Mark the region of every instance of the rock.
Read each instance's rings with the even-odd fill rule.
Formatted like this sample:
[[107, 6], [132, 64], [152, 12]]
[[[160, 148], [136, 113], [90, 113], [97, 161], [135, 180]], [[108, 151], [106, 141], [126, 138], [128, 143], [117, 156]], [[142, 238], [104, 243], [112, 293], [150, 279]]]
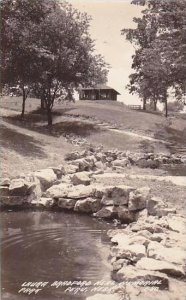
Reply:
[[146, 209], [144, 209], [136, 213], [136, 219], [140, 221], [145, 221], [148, 217], [148, 210]]
[[94, 156], [87, 156], [89, 157], [79, 159], [73, 160], [71, 164], [78, 166], [78, 168], [79, 172], [86, 171], [90, 171], [95, 165], [96, 160], [95, 160]]
[[100, 218], [111, 219], [117, 217], [117, 211], [114, 206], [107, 206], [105, 207], [104, 207], [100, 210], [98, 212], [94, 213], [94, 217]]
[[153, 197], [150, 199], [148, 199], [147, 204], [147, 208], [149, 215], [155, 215], [160, 217], [165, 216], [171, 213], [171, 214], [175, 214], [176, 212], [176, 210], [170, 207], [166, 207], [168, 206], [163, 202], [161, 198], [157, 197]]
[[67, 153], [65, 156], [65, 160], [69, 161], [78, 159], [82, 157], [79, 152], [69, 152], [71, 153]]
[[31, 203], [32, 205], [41, 206], [49, 208], [53, 206], [54, 204], [54, 200], [51, 198], [42, 197], [38, 200], [35, 200], [31, 201]]
[[178, 246], [186, 251], [186, 243], [185, 234], [180, 233], [171, 231], [170, 230], [167, 234], [166, 233], [164, 237], [161, 241], [161, 244], [166, 247], [170, 248], [171, 247], [175, 247], [175, 245], [180, 245]]
[[10, 180], [9, 178], [5, 178], [1, 180], [0, 185], [1, 186], [9, 186], [11, 181]]
[[72, 186], [71, 184], [65, 183], [60, 183], [62, 184], [54, 185], [47, 190], [45, 194], [46, 194], [47, 197], [58, 198], [62, 198], [66, 197], [69, 191]]
[[149, 159], [141, 158], [136, 161], [136, 165], [140, 167], [141, 168], [148, 168], [155, 169], [159, 167], [160, 165], [159, 161], [157, 160]]
[[157, 271], [145, 270], [136, 268], [135, 266], [129, 265], [127, 266], [125, 266], [121, 269], [114, 275], [114, 279], [117, 281], [122, 282], [120, 281], [134, 282], [135, 286], [137, 285], [137, 282], [139, 282], [139, 285], [143, 284], [144, 282], [145, 286], [148, 286], [147, 282], [148, 283], [149, 281], [149, 286], [152, 286], [152, 282], [158, 281], [159, 283], [159, 285], [156, 284], [155, 286], [157, 286], [161, 289], [167, 289], [169, 286], [169, 282], [168, 278], [166, 274], [163, 274]]
[[160, 197], [152, 197], [148, 199], [147, 202], [147, 209], [149, 214], [152, 215], [156, 215], [156, 211], [157, 211], [156, 207], [159, 206], [164, 206], [164, 203]]
[[109, 198], [104, 195], [102, 199], [101, 200], [101, 204], [104, 206], [113, 206], [114, 204], [114, 203], [113, 199]]
[[13, 179], [10, 184], [9, 189], [9, 191], [10, 195], [15, 196], [26, 196], [24, 195], [29, 194], [29, 191], [33, 185], [34, 184], [29, 183], [24, 179], [18, 178], [20, 179]]
[[0, 196], [1, 198], [7, 196], [11, 195], [9, 193], [9, 187], [7, 186], [0, 186]]
[[180, 247], [173, 247], [171, 248], [165, 247], [161, 244], [157, 242], [151, 241], [149, 245], [148, 246], [147, 252], [149, 258], [153, 258], [155, 259], [169, 261], [167, 262], [184, 265], [185, 263], [186, 254], [184, 250], [179, 248]]
[[186, 233], [186, 219], [180, 216], [173, 216], [175, 215], [167, 217], [167, 221], [169, 229], [182, 233]]
[[57, 178], [58, 179], [59, 179], [63, 176], [61, 175], [64, 175], [64, 170], [63, 166], [59, 166], [61, 167], [50, 167], [47, 169], [52, 169], [55, 174], [56, 174]]
[[136, 267], [140, 269], [150, 270], [155, 271], [159, 271], [164, 273], [168, 275], [175, 276], [185, 276], [184, 268], [181, 266], [176, 265], [172, 263], [166, 261], [158, 260], [150, 258], [145, 257], [143, 258], [137, 262]]
[[94, 213], [101, 209], [100, 201], [99, 199], [87, 198], [83, 200], [78, 200], [75, 205], [74, 211], [76, 211], [86, 213]]
[[93, 186], [91, 185], [87, 186], [81, 185], [76, 185], [78, 186], [71, 187], [68, 192], [67, 194], [67, 198], [76, 199], [81, 199], [91, 197], [94, 195], [95, 190]]
[[161, 208], [157, 208], [157, 212], [156, 215], [160, 217], [169, 215], [170, 214], [176, 214], [176, 209], [169, 207], [163, 207]]
[[99, 197], [103, 197], [102, 200], [102, 204], [105, 205], [109, 205], [109, 203], [113, 203], [115, 206], [124, 205], [128, 204], [129, 198], [129, 193], [134, 190], [134, 188], [129, 186], [121, 185], [117, 185], [119, 186], [111, 186], [100, 188], [102, 189], [96, 188], [95, 195], [95, 196]]
[[27, 200], [27, 197], [25, 200], [25, 197], [21, 196], [3, 196], [5, 197], [1, 197], [0, 202], [1, 205], [4, 206], [20, 206], [26, 204]]
[[112, 243], [117, 244], [119, 248], [123, 248], [127, 245], [139, 244], [147, 246], [150, 242], [151, 241], [147, 238], [139, 235], [138, 234], [130, 233], [122, 232], [124, 233], [119, 233], [114, 236], [111, 240]]
[[118, 214], [118, 218], [120, 219], [122, 223], [128, 224], [132, 222], [136, 221], [136, 215], [133, 211], [129, 211], [128, 207], [120, 206], [119, 206], [117, 210]]
[[116, 204], [116, 206], [128, 204], [129, 198], [129, 196], [130, 192], [134, 191], [134, 188], [129, 186], [121, 185], [119, 186], [117, 186], [112, 189], [111, 194], [112, 195], [110, 195], [113, 200], [115, 206]]
[[71, 179], [73, 184], [76, 185], [81, 184], [85, 185], [89, 185], [90, 183], [90, 179], [86, 173], [84, 172], [80, 172], [75, 174], [74, 174], [72, 178]]
[[113, 271], [117, 271], [121, 269], [124, 265], [128, 265], [129, 263], [130, 262], [126, 259], [120, 259], [116, 260], [113, 264]]
[[64, 173], [67, 174], [73, 174], [79, 171], [79, 167], [76, 165], [69, 164], [65, 166], [64, 169]]
[[63, 198], [59, 198], [57, 203], [58, 207], [69, 210], [73, 210], [77, 201], [76, 199], [69, 199]]
[[95, 185], [94, 188], [94, 197], [100, 199], [102, 199], [104, 195], [110, 193], [113, 187], [111, 186], [105, 186], [99, 185]]
[[55, 181], [57, 178], [57, 177], [53, 170], [51, 169], [45, 169], [41, 170], [34, 172], [34, 175], [39, 179], [43, 190], [45, 190], [52, 186], [52, 185]]
[[117, 257], [118, 258], [122, 258], [127, 259], [133, 262], [137, 262], [141, 258], [146, 256], [146, 249], [144, 245], [138, 244], [137, 243], [133, 244], [129, 244], [129, 241], [125, 241], [125, 240], [119, 242], [118, 246], [113, 246], [111, 250], [111, 253], [112, 255]]
[[128, 206], [129, 210], [134, 211], [141, 210], [145, 208], [146, 208], [146, 203], [149, 193], [150, 189], [147, 187], [143, 187], [145, 188], [141, 188], [135, 191], [130, 192], [129, 197], [129, 202]]
[[104, 165], [101, 161], [97, 161], [96, 163], [95, 161], [95, 167], [100, 170], [104, 171], [106, 167]]
[[112, 162], [112, 166], [115, 167], [125, 167], [129, 165], [130, 165], [130, 163], [128, 159], [126, 158], [122, 158], [124, 159], [117, 159]]
[[166, 238], [166, 234], [164, 233], [153, 233], [151, 236], [151, 240], [153, 241], [160, 242], [164, 239]]
[[151, 239], [152, 234], [147, 230], [142, 230], [138, 231], [136, 234], [135, 232], [135, 236], [141, 236], [146, 238], [147, 239]]
[[143, 230], [147, 230], [151, 233], [163, 233], [167, 230], [168, 226], [168, 224], [165, 220], [159, 219], [157, 218], [159, 217], [150, 216], [145, 220], [138, 220], [138, 222], [130, 224], [130, 227], [132, 231], [137, 232]]

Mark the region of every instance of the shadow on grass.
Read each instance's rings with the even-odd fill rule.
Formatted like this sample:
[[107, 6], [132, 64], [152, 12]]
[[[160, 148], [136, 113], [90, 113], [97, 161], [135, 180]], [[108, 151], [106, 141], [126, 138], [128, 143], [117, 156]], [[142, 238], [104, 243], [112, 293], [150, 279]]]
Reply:
[[20, 154], [26, 157], [42, 158], [46, 158], [47, 156], [44, 151], [43, 151], [39, 145], [40, 143], [32, 137], [29, 136], [18, 132], [6, 127], [7, 126], [1, 125], [0, 126], [0, 146], [8, 150], [10, 149], [15, 151]]
[[[58, 137], [62, 135], [71, 134], [80, 136], [85, 137], [97, 132], [100, 131], [99, 127], [96, 125], [90, 123], [82, 122], [81, 122], [77, 120], [69, 121], [64, 121], [56, 123], [54, 123], [51, 127], [47, 126], [47, 116], [42, 114], [38, 111], [34, 113], [27, 114], [23, 120], [20, 115], [3, 117], [3, 120], [14, 125], [37, 132], [43, 134]], [[61, 116], [61, 112], [57, 111], [55, 111], [53, 115], [53, 121], [55, 122], [55, 117]], [[63, 110], [64, 114], [68, 110]]]
[[158, 124], [157, 123], [157, 127], [158, 129], [156, 134], [155, 132], [155, 138], [156, 138], [168, 141], [172, 145], [167, 145], [167, 148], [173, 153], [185, 152], [186, 154], [186, 127], [182, 130], [177, 129], [167, 126], [161, 126]]
[[50, 127], [50, 131], [47, 126], [43, 126], [42, 128], [43, 132], [46, 132], [48, 129], [49, 134], [58, 137], [62, 135], [70, 135], [68, 134], [76, 135], [81, 137], [85, 137], [89, 136], [94, 133], [100, 132], [101, 130], [99, 127], [93, 124], [83, 122], [83, 123], [75, 121], [63, 121], [65, 122], [61, 122], [54, 124], [53, 125], [51, 129]]

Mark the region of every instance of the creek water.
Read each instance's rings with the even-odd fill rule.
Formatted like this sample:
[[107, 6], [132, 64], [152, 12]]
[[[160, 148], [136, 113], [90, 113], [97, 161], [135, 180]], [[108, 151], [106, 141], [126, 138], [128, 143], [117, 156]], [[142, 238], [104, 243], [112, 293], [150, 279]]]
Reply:
[[[65, 292], [66, 287], [61, 287], [57, 288], [51, 285], [56, 281], [91, 281], [91, 286], [102, 280], [106, 281], [110, 281], [110, 264], [108, 260], [110, 244], [106, 233], [108, 229], [113, 228], [113, 224], [108, 224], [88, 216], [59, 212], [19, 210], [20, 211], [5, 211], [1, 212], [2, 237], [1, 238], [1, 299], [15, 300], [28, 299], [50, 300], [57, 299], [71, 300], [75, 299], [82, 300], [86, 299], [86, 296], [91, 294], [91, 287], [86, 294], [82, 292], [76, 294]], [[48, 282], [47, 286], [40, 291], [35, 296], [33, 293], [30, 295], [19, 292], [24, 282]]]

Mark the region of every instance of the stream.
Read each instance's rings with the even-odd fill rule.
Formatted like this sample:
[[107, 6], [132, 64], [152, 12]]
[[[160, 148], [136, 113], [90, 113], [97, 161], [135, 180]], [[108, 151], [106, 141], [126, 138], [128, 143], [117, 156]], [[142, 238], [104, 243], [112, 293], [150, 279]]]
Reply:
[[[108, 261], [110, 243], [106, 233], [108, 229], [113, 228], [113, 225], [98, 220], [85, 215], [70, 214], [62, 212], [36, 211], [25, 210], [13, 211], [1, 211], [2, 238], [1, 239], [1, 287], [2, 292], [1, 299], [15, 300], [28, 299], [51, 300], [55, 299], [68, 300], [85, 300], [86, 296], [93, 294], [89, 286], [87, 293], [81, 292], [76, 294], [65, 292], [66, 287], [58, 287], [50, 286], [56, 281], [84, 281], [91, 282], [91, 288], [97, 282], [102, 280], [106, 281], [110, 281], [110, 275], [111, 267]], [[30, 295], [19, 292], [24, 282], [49, 282], [46, 286], [35, 295], [34, 292]]]

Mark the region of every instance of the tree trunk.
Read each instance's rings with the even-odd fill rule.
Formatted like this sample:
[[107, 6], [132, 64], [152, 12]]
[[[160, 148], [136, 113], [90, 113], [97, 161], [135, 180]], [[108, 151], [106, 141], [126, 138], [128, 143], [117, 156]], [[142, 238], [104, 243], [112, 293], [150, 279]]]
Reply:
[[143, 98], [143, 110], [146, 110], [146, 98]]
[[24, 118], [25, 112], [25, 107], [26, 97], [26, 93], [24, 87], [24, 85], [22, 89], [23, 95], [22, 108], [21, 117]]
[[53, 122], [52, 116], [52, 112], [51, 108], [47, 108], [47, 114], [48, 126], [52, 126], [52, 120]]
[[42, 95], [40, 101], [41, 99], [41, 107], [40, 107], [42, 112], [45, 111], [45, 101], [43, 96]]
[[166, 94], [164, 99], [165, 107], [165, 116], [167, 119], [168, 115], [168, 105], [167, 98], [167, 94]]
[[157, 109], [157, 102], [158, 101], [154, 100], [154, 111], [158, 110]]

